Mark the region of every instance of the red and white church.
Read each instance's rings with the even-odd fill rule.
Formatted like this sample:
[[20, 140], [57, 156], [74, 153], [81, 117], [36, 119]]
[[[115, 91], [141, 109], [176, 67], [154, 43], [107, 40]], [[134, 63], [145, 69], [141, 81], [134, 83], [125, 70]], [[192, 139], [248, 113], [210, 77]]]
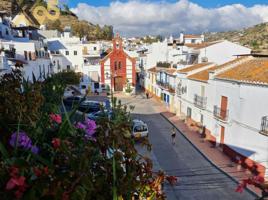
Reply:
[[136, 62], [135, 58], [130, 57], [123, 49], [122, 40], [119, 35], [115, 35], [117, 36], [113, 39], [113, 47], [111, 52], [105, 57], [100, 61], [101, 67], [101, 83], [107, 86], [107, 85], [114, 91], [123, 91], [125, 87], [126, 89], [127, 83], [129, 83], [133, 86], [137, 85], [136, 84]]

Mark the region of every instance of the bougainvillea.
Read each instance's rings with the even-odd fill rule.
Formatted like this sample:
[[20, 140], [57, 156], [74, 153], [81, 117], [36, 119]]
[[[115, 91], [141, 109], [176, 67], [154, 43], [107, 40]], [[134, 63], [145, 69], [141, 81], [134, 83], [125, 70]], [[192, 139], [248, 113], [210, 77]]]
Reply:
[[[99, 120], [95, 121], [84, 118], [78, 121], [75, 108], [69, 112], [60, 113], [62, 105], [58, 98], [53, 98], [57, 90], [53, 91], [43, 93], [42, 99], [49, 99], [48, 93], [51, 97], [50, 101], [40, 101], [39, 110], [28, 127], [27, 121], [23, 121], [21, 117], [17, 117], [11, 120], [13, 125], [0, 124], [0, 130], [5, 130], [6, 134], [2, 138], [0, 145], [1, 160], [0, 165], [0, 197], [3, 199], [20, 199], [31, 200], [44, 199], [59, 200], [116, 199], [130, 199], [137, 195], [141, 198], [164, 199], [164, 195], [161, 189], [161, 184], [166, 180], [171, 183], [175, 183], [178, 180], [174, 177], [168, 177], [162, 172], [152, 172], [153, 166], [151, 160], [140, 155], [135, 148], [134, 140], [129, 137], [132, 123], [128, 107], [119, 104], [116, 99], [112, 98], [111, 109], [113, 114], [112, 117], [103, 117]], [[22, 111], [18, 109], [16, 112], [19, 116]], [[53, 81], [51, 78], [48, 84], [52, 85]], [[20, 92], [22, 97], [27, 94]], [[36, 95], [34, 89], [32, 95]], [[55, 109], [58, 112], [50, 112]], [[32, 86], [28, 82], [29, 87], [36, 87]], [[32, 83], [40, 85], [41, 83]], [[40, 86], [46, 89], [46, 86]], [[60, 88], [64, 86], [56, 86]]]

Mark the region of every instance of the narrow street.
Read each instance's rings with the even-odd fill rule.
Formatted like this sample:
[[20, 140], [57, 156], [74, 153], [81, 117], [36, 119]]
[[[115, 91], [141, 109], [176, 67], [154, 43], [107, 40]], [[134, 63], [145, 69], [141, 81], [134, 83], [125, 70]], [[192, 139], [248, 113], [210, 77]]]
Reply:
[[255, 199], [253, 195], [246, 191], [241, 194], [235, 192], [237, 184], [229, 177], [224, 174], [216, 168], [199, 153], [180, 133], [177, 133], [175, 146], [171, 145], [171, 124], [159, 114], [159, 110], [160, 104], [154, 100], [147, 100], [144, 95], [138, 95], [135, 97], [120, 97], [123, 104], [136, 106], [133, 112], [133, 118], [137, 118], [146, 122], [149, 127], [149, 139], [152, 146], [152, 152], [148, 152], [137, 143], [137, 148], [140, 152], [149, 156], [153, 159], [156, 170], [160, 169], [164, 170], [167, 174], [178, 177], [178, 183], [173, 187], [166, 185], [164, 187], [168, 200], [176, 200], [174, 199], [188, 200], [251, 200]]

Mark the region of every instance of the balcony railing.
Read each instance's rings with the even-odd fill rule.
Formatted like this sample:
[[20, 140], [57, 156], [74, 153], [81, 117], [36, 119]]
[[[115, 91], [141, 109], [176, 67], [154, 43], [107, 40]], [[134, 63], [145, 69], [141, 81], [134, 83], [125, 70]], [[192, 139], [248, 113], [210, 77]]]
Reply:
[[176, 93], [179, 98], [182, 94], [182, 90], [183, 92], [182, 87], [177, 87], [176, 92]]
[[260, 133], [268, 136], [268, 116], [266, 116], [262, 118], [261, 124], [261, 128]]
[[200, 96], [196, 94], [195, 93], [194, 100], [194, 104], [197, 108], [198, 107], [202, 109], [205, 109], [207, 104], [207, 98], [205, 97]]
[[175, 88], [168, 83], [163, 82], [159, 81], [156, 81], [157, 85], [158, 85], [167, 90], [171, 93], [175, 93]]
[[228, 110], [224, 110], [217, 106], [214, 106], [214, 110], [213, 114], [214, 112], [214, 117], [223, 121], [227, 121], [229, 116], [229, 112]]

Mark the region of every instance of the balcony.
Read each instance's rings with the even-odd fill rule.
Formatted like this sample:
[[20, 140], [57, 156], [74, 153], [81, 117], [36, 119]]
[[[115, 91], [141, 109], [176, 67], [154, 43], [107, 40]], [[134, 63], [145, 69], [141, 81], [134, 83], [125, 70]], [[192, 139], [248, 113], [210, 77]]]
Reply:
[[229, 110], [224, 110], [217, 106], [214, 106], [214, 112], [213, 110], [214, 117], [215, 117], [220, 120], [225, 121], [227, 121], [229, 116], [228, 117], [229, 113]]
[[158, 85], [162, 88], [169, 91], [171, 93], [175, 93], [175, 88], [168, 83], [167, 83], [160, 81], [155, 82], [158, 84], [156, 85]]
[[207, 98], [205, 97], [200, 96], [196, 94], [195, 93], [194, 100], [194, 105], [199, 108], [204, 109], [206, 108], [207, 102]]
[[268, 136], [268, 116], [266, 116], [262, 118], [261, 124], [261, 128], [260, 133], [264, 135]]
[[176, 90], [176, 93], [178, 97], [182, 97], [181, 96], [183, 92], [183, 88], [178, 86]]

